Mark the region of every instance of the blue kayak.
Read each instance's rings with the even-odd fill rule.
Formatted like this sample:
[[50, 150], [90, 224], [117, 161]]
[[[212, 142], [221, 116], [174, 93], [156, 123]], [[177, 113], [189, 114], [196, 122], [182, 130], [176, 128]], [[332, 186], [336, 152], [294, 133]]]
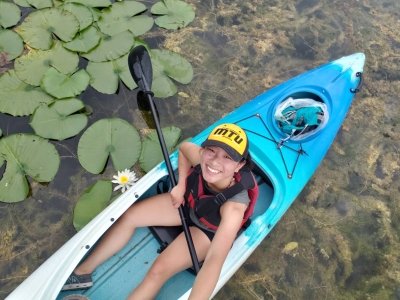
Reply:
[[[214, 291], [214, 296], [246, 260], [283, 216], [314, 173], [333, 141], [360, 86], [365, 58], [364, 54], [357, 53], [331, 62], [293, 78], [265, 92], [244, 104], [193, 138], [193, 142], [200, 144], [218, 123], [235, 123], [246, 130], [250, 143], [250, 152], [255, 164], [254, 170], [259, 184], [260, 194], [250, 225], [242, 231], [234, 243], [222, 269], [218, 283]], [[11, 300], [32, 299], [38, 300], [59, 299], [87, 299], [96, 300], [125, 299], [132, 289], [138, 285], [157, 256], [164, 233], [148, 228], [138, 229], [135, 235], [122, 250], [96, 269], [93, 274], [94, 286], [88, 290], [60, 292], [62, 286], [77, 264], [95, 247], [98, 240], [117, 219], [135, 202], [157, 193], [160, 183], [168, 182], [168, 174], [165, 163], [161, 163], [139, 180], [137, 184], [123, 194], [66, 243], [46, 261], [5, 299]], [[167, 282], [156, 299], [187, 299], [196, 276], [188, 270], [176, 275]], [[177, 152], [171, 155], [172, 166], [177, 167]]]

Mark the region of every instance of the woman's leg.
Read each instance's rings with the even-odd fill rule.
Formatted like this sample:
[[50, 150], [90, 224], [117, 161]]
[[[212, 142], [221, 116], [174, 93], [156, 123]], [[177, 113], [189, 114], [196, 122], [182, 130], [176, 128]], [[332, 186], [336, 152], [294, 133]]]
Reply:
[[[192, 266], [192, 261], [184, 233], [181, 233], [158, 257], [140, 284], [131, 294], [128, 299], [131, 300], [138, 299], [136, 300], [154, 299], [160, 289], [167, 280], [175, 274]], [[195, 227], [190, 227], [191, 234], [199, 261], [203, 261], [211, 244], [211, 242], [207, 236], [199, 229]]]
[[106, 233], [102, 238], [100, 242], [86, 260], [75, 269], [75, 273], [79, 275], [92, 273], [96, 267], [123, 248], [130, 239], [137, 227], [152, 226], [172, 226], [181, 225], [181, 222], [178, 210], [173, 207], [169, 193], [168, 193], [155, 196], [136, 203], [130, 207]]

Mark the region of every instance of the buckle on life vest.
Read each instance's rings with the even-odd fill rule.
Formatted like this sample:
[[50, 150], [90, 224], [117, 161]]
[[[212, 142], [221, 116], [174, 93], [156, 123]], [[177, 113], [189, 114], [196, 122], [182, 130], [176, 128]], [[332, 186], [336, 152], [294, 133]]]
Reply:
[[226, 198], [224, 194], [223, 193], [219, 193], [215, 195], [214, 202], [220, 206], [225, 203], [227, 199]]

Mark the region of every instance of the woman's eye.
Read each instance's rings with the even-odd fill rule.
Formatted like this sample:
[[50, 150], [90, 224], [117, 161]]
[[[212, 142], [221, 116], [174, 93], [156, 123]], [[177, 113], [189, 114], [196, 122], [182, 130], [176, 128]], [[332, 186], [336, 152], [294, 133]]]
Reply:
[[233, 159], [229, 156], [227, 155], [223, 158], [230, 160], [231, 160]]

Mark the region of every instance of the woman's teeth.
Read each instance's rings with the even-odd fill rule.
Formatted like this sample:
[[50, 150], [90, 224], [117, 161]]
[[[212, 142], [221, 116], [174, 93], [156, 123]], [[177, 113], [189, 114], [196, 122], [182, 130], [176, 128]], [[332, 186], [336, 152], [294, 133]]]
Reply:
[[208, 166], [207, 167], [207, 168], [211, 173], [216, 174], [220, 173], [221, 172]]

